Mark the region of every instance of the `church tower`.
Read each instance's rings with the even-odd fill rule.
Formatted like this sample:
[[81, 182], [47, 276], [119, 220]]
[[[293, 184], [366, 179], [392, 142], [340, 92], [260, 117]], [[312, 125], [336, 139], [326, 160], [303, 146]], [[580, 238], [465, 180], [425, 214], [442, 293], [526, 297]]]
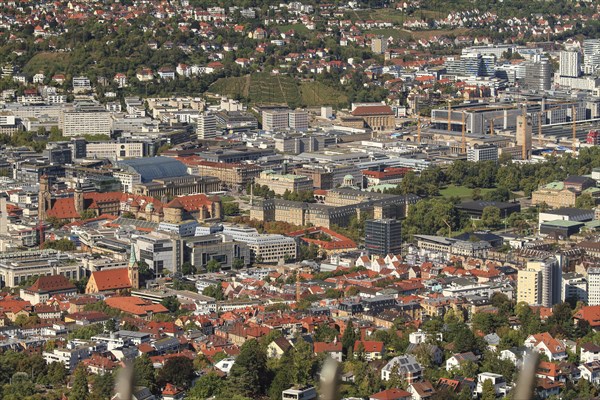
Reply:
[[130, 258], [128, 266], [128, 274], [132, 289], [139, 289], [139, 268], [136, 256], [134, 244], [132, 242], [130, 252]]
[[39, 221], [45, 221], [47, 217], [47, 213], [52, 207], [52, 202], [50, 190], [50, 178], [46, 175], [42, 175], [40, 178], [39, 188], [38, 205], [38, 217]]

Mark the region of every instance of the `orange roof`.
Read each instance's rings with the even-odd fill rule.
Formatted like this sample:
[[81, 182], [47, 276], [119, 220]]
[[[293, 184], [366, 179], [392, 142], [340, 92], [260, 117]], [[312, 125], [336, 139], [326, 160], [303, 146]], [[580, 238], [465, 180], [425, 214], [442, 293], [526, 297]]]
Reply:
[[595, 306], [585, 306], [575, 313], [574, 318], [586, 320], [590, 325], [592, 327], [596, 327], [600, 326], [600, 304]]
[[116, 268], [93, 272], [90, 279], [94, 279], [98, 291], [103, 291], [123, 289], [131, 288], [131, 282], [129, 278], [128, 269], [126, 268]]
[[361, 343], [363, 345], [365, 352], [379, 352], [379, 353], [383, 352], [384, 344], [383, 342], [379, 341], [361, 341], [359, 340], [355, 342], [354, 347], [354, 352], [357, 352]]
[[342, 343], [340, 342], [333, 343], [321, 342], [314, 342], [313, 347], [314, 353], [318, 354], [328, 352], [341, 352], [342, 350]]
[[116, 296], [107, 298], [105, 301], [108, 306], [112, 308], [118, 309], [124, 312], [140, 316], [144, 316], [150, 313], [164, 313], [169, 312], [167, 308], [160, 304], [154, 304], [148, 301], [146, 301], [140, 298], [129, 296]]

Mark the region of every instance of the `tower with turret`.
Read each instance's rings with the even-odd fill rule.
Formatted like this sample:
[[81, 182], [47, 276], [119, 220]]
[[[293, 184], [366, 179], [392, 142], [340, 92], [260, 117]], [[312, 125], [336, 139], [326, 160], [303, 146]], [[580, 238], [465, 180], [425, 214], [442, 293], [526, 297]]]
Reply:
[[139, 289], [139, 268], [136, 255], [135, 250], [134, 244], [132, 242], [130, 252], [130, 257], [128, 265], [128, 274], [132, 289]]
[[50, 190], [50, 178], [46, 175], [41, 175], [39, 185], [38, 208], [38, 219], [41, 221], [45, 221], [47, 217], [47, 213], [52, 207], [52, 198]]
[[80, 183], [78, 181], [76, 184], [74, 195], [74, 204], [76, 212], [81, 216], [84, 211], [84, 200], [83, 191]]

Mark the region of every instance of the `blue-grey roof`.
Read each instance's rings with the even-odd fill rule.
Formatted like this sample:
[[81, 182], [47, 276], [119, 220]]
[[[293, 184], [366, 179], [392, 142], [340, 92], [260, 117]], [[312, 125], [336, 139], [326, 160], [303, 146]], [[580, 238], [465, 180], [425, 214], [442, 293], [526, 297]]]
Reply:
[[186, 167], [184, 164], [174, 158], [160, 157], [152, 157], [132, 159], [117, 162], [119, 166], [132, 172], [136, 172], [141, 175], [141, 179], [142, 183], [150, 182], [155, 179], [170, 178], [188, 175]]

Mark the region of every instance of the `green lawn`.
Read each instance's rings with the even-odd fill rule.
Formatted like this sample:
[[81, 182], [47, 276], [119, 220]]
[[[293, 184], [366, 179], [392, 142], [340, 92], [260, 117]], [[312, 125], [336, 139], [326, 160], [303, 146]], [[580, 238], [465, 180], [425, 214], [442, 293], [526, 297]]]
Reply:
[[322, 83], [314, 81], [315, 82], [305, 82], [301, 83], [301, 96], [303, 104], [316, 106], [320, 105], [343, 106], [347, 105], [348, 101], [348, 97], [345, 94]]
[[[441, 190], [440, 189], [440, 194], [444, 197], [459, 197], [464, 200], [467, 199], [472, 199], [472, 191], [474, 190], [465, 186], [460, 186], [451, 185]], [[494, 189], [479, 189], [482, 195]]]
[[62, 72], [62, 73], [66, 73], [69, 65], [70, 58], [70, 54], [66, 52], [41, 52], [32, 57], [23, 68], [23, 72], [28, 75], [32, 76], [41, 71], [45, 72], [46, 74]]

